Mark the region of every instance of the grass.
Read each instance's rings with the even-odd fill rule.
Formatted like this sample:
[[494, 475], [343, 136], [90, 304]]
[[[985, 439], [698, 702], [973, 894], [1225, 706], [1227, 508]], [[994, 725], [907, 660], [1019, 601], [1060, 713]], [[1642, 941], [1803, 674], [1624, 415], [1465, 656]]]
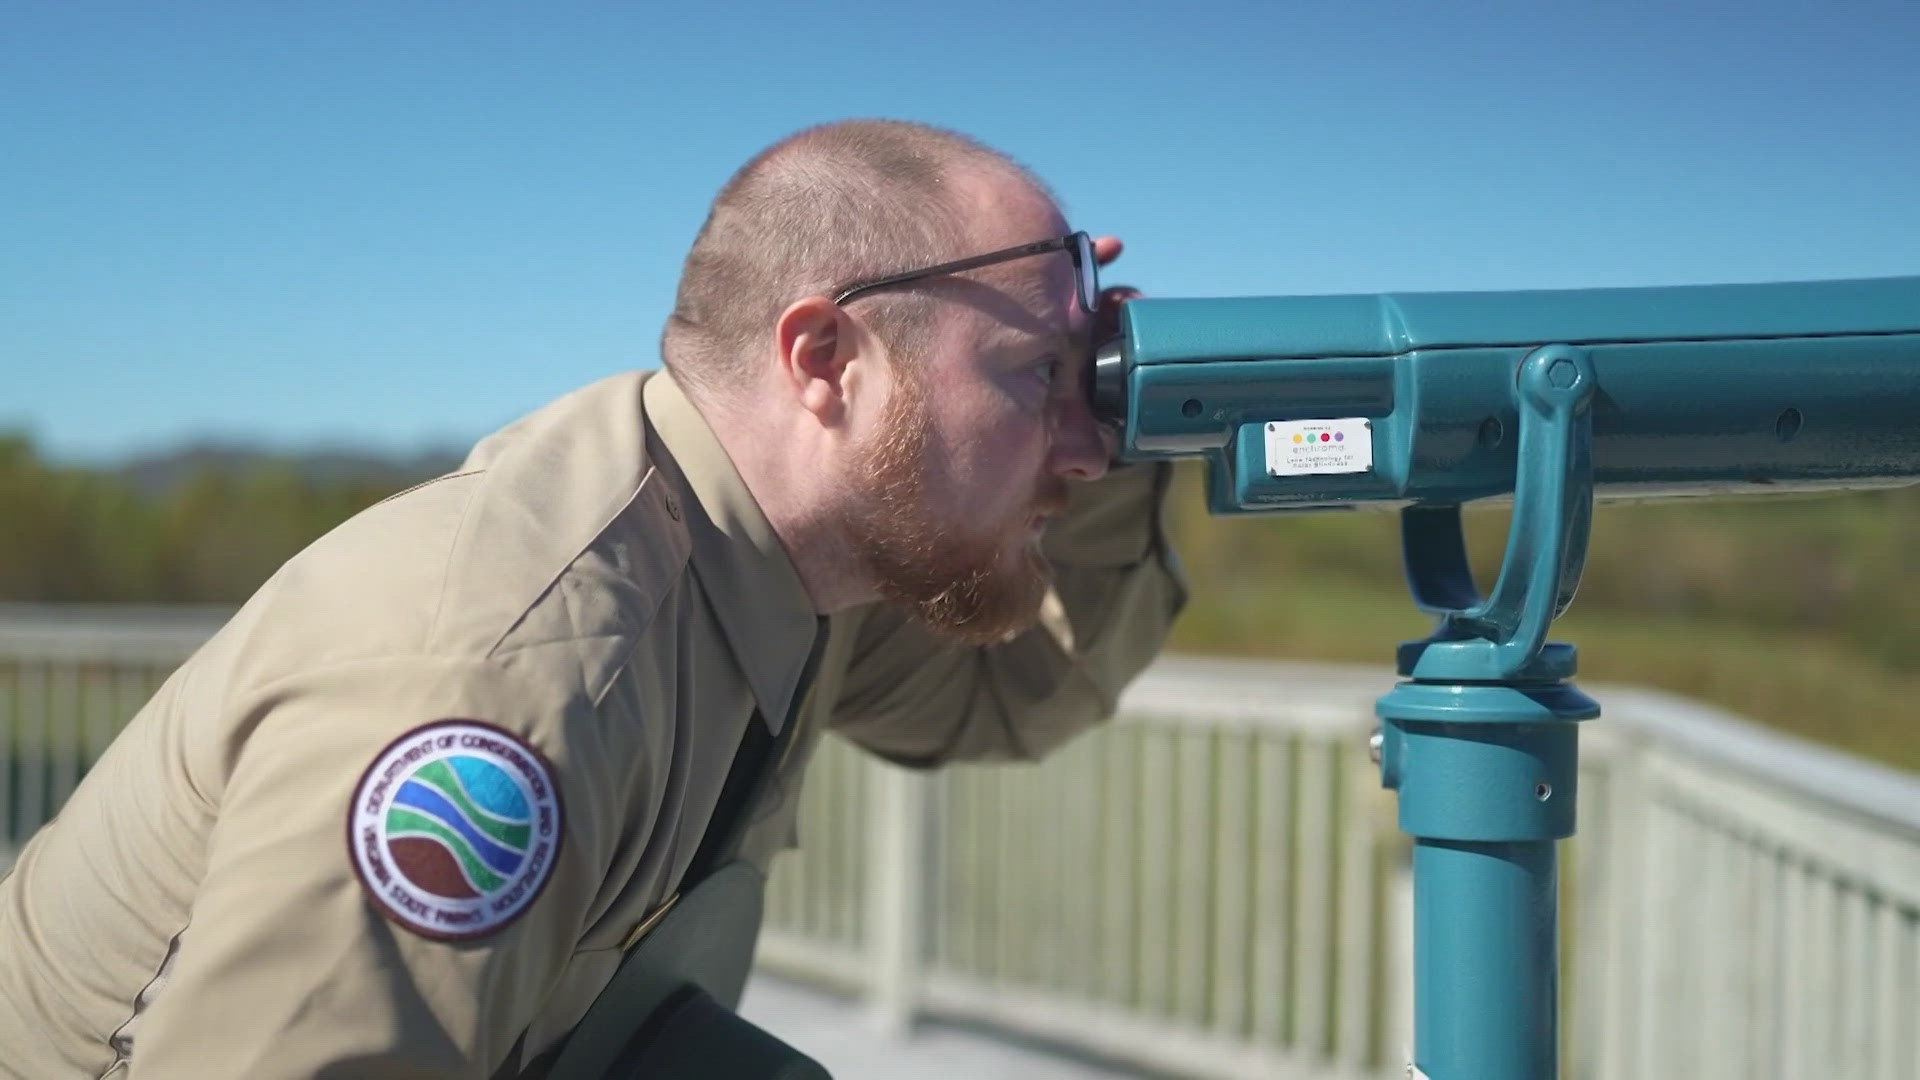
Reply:
[[[1910, 722], [1920, 693], [1920, 675], [1874, 661], [1832, 633], [1757, 627], [1747, 623], [1682, 616], [1620, 617], [1605, 613], [1583, 614], [1577, 602], [1551, 635], [1579, 646], [1582, 678], [1654, 686], [1703, 700], [1782, 730], [1905, 769], [1920, 771], [1920, 734]], [[1170, 647], [1182, 652], [1391, 664], [1396, 642], [1424, 636], [1431, 625], [1398, 585], [1325, 572], [1301, 578], [1264, 569], [1188, 563], [1193, 601], [1175, 628]]]

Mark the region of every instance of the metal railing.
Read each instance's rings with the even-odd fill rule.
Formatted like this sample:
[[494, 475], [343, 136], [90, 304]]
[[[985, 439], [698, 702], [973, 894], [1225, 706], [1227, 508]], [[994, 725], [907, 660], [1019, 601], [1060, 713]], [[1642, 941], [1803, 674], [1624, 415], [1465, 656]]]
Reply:
[[1912, 1076], [1920, 1050], [1920, 779], [1780, 735], [1705, 706], [1656, 692], [1622, 687], [1587, 687], [1608, 713], [1586, 730], [1571, 939], [1577, 943], [1574, 1075], [1584, 1077], [1887, 1078]]
[[[821, 748], [802, 798], [802, 850], [776, 863], [760, 957], [763, 967], [867, 996], [877, 1031], [900, 1031], [921, 1014], [958, 1018], [1167, 1073], [1214, 1079], [1403, 1077], [1410, 1018], [1409, 893], [1391, 801], [1363, 754], [1373, 701], [1393, 680], [1384, 668], [1166, 658], [1127, 691], [1118, 719], [1035, 766], [963, 767], [921, 775], [881, 765], [833, 739]], [[1684, 699], [1635, 688], [1586, 685], [1607, 715], [1584, 726], [1579, 831], [1563, 857], [1564, 1075], [1593, 1080], [1656, 1077], [1904, 1078], [1920, 1051], [1920, 779], [1784, 737]], [[224, 612], [0, 605], [0, 863], [58, 807], [119, 726], [224, 616]]]
[[1350, 1078], [1404, 1075], [1407, 941], [1390, 911], [1390, 884], [1402, 845], [1363, 743], [1379, 673], [1311, 665], [1167, 659], [1127, 692], [1119, 718], [1038, 765], [961, 767], [923, 776], [881, 765], [836, 742], [823, 747], [802, 798], [802, 852], [775, 868], [760, 962], [776, 971], [870, 993], [878, 1027], [897, 1029], [918, 1011], [960, 1017], [1162, 1071], [1200, 1076]]
[[[780, 972], [868, 994], [878, 1030], [897, 1029], [916, 1012], [959, 1017], [1178, 1075], [1221, 1079], [1402, 1077], [1410, 1043], [1411, 891], [1391, 800], [1360, 753], [1375, 698], [1393, 682], [1387, 669], [1165, 658], [1126, 693], [1119, 718], [1040, 765], [908, 775], [831, 744], [804, 798], [801, 854], [777, 869], [761, 961]], [[1578, 836], [1563, 849], [1563, 1075], [1590, 1080], [1638, 1078], [1905, 1078], [1920, 1047], [1920, 779], [1780, 735], [1695, 702], [1641, 688], [1587, 685], [1607, 714], [1584, 726]]]
[[220, 626], [230, 612], [216, 608], [0, 604], [0, 869], [11, 865], [14, 851], [65, 802], [86, 769], [172, 670]]

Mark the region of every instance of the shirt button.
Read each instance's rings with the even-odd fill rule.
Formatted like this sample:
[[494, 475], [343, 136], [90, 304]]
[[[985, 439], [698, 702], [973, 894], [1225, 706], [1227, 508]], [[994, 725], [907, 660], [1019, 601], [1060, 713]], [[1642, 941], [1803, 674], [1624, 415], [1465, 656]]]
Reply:
[[675, 494], [668, 492], [664, 498], [665, 507], [671, 519], [675, 521], [681, 520], [681, 510], [679, 502]]

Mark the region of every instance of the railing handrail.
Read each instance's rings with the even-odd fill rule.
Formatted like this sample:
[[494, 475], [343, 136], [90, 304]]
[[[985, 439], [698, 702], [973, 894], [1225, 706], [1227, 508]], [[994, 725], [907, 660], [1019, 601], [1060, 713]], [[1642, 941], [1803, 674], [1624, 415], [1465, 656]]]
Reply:
[[1211, 729], [1279, 728], [1321, 735], [1365, 734], [1371, 719], [1373, 701], [1394, 683], [1390, 669], [1364, 665], [1306, 661], [1208, 657], [1168, 654], [1157, 659], [1146, 674], [1124, 690], [1119, 709], [1121, 716], [1150, 717], [1155, 723], [1205, 727]]
[[1770, 728], [1707, 703], [1648, 687], [1606, 683], [1583, 683], [1582, 688], [1601, 704], [1608, 737], [1636, 739], [1845, 812], [1920, 841], [1920, 776]]
[[[1707, 703], [1649, 687], [1582, 681], [1582, 688], [1603, 706], [1602, 717], [1586, 727], [1601, 739], [1646, 742], [1806, 798], [1920, 839], [1920, 776], [1772, 729]], [[1156, 722], [1188, 722], [1209, 726], [1272, 725], [1283, 714], [1288, 728], [1329, 733], [1364, 732], [1370, 723], [1372, 704], [1397, 678], [1389, 667], [1357, 664], [1167, 656], [1154, 663], [1154, 678], [1139, 680], [1123, 696], [1123, 711], [1153, 716]], [[1276, 692], [1292, 696], [1275, 705]]]
[[183, 660], [232, 616], [234, 607], [217, 605], [174, 605], [0, 602], [0, 658], [40, 661], [141, 660], [160, 662]]
[[[1651, 742], [1720, 768], [1745, 775], [1915, 837], [1920, 837], [1920, 776], [1754, 724], [1708, 703], [1641, 686], [1582, 682], [1603, 708], [1601, 738]], [[1376, 700], [1397, 678], [1386, 665], [1166, 655], [1153, 664], [1153, 678], [1139, 680], [1122, 695], [1122, 712], [1164, 723], [1240, 728], [1275, 726], [1283, 714], [1287, 728], [1327, 735], [1365, 732]], [[0, 656], [36, 660], [141, 659], [161, 661], [184, 658], [234, 614], [230, 606], [30, 603], [0, 602]]]

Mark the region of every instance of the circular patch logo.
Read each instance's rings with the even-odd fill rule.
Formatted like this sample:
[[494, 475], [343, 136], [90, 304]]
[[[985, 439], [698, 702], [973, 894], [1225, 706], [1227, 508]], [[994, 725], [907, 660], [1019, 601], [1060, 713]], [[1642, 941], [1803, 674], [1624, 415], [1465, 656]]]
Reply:
[[365, 889], [391, 919], [424, 936], [448, 941], [484, 936], [510, 923], [533, 901], [550, 876], [561, 841], [561, 805], [550, 767], [535, 748], [499, 727], [471, 720], [445, 720], [418, 727], [391, 744], [369, 767], [356, 789], [348, 829], [352, 861]]

